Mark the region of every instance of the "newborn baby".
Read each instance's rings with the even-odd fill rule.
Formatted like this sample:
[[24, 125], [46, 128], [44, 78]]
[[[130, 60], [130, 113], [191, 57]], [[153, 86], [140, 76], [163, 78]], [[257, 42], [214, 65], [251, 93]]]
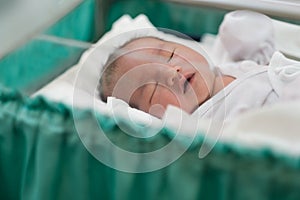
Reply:
[[100, 84], [100, 89], [101, 99], [105, 101], [108, 96], [113, 96], [126, 101], [129, 105], [158, 117], [162, 117], [166, 108], [170, 104], [181, 108], [186, 112], [191, 113], [196, 110], [199, 106], [217, 93], [234, 80], [234, 76], [222, 75], [218, 76], [214, 71], [210, 69], [208, 62], [201, 54], [183, 45], [172, 42], [164, 41], [160, 39], [151, 37], [144, 37], [129, 42], [112, 55], [101, 77]]
[[[228, 14], [221, 26], [219, 34], [222, 43], [230, 58], [230, 63], [221, 64], [217, 67], [209, 65], [208, 60], [200, 53], [184, 45], [149, 36], [136, 38], [126, 43], [111, 55], [103, 69], [100, 80], [99, 91], [102, 100], [106, 102], [108, 97], [112, 96], [123, 100], [131, 106], [161, 118], [169, 104], [178, 107], [189, 113], [196, 114], [200, 117], [221, 119], [229, 118], [247, 110], [275, 103], [284, 100], [299, 99], [300, 95], [296, 92], [300, 78], [298, 68], [299, 63], [286, 59], [282, 54], [278, 53], [273, 57], [273, 63], [268, 66], [271, 56], [275, 52], [271, 21], [264, 15], [248, 11], [236, 11]], [[237, 27], [231, 22], [238, 19], [237, 24], [241, 25], [243, 21], [255, 25], [253, 17], [257, 20], [261, 18], [258, 31], [256, 26], [243, 31], [244, 36], [237, 36], [234, 31]], [[242, 41], [247, 40], [246, 36], [256, 38], [257, 44]], [[246, 48], [246, 51], [241, 51], [241, 47]], [[231, 16], [234, 20], [228, 20]]]

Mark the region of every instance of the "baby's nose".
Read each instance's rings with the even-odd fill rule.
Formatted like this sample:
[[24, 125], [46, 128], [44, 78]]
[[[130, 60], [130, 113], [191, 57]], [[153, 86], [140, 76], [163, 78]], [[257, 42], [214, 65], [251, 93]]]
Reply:
[[174, 85], [179, 83], [179, 79], [180, 80], [182, 76], [180, 72], [181, 72], [181, 68], [180, 66], [176, 66], [168, 70], [167, 81], [167, 85], [171, 87], [171, 86], [175, 86]]
[[182, 71], [182, 67], [177, 65], [173, 67], [174, 70], [179, 73]]

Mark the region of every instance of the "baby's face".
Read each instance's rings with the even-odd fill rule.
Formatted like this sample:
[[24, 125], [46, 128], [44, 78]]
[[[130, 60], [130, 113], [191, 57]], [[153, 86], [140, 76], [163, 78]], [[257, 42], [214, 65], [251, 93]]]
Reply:
[[122, 99], [139, 109], [161, 118], [166, 108], [169, 104], [182, 108], [186, 112], [191, 113], [200, 105], [205, 101], [211, 97], [215, 76], [209, 68], [207, 60], [199, 53], [185, 46], [176, 43], [163, 41], [153, 38], [140, 38], [126, 45], [123, 49], [126, 53], [121, 56], [118, 61], [117, 79], [112, 96]]

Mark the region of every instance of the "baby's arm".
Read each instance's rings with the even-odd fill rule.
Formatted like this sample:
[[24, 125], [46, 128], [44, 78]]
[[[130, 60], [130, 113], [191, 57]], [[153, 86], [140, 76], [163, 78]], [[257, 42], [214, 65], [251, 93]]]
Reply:
[[254, 61], [259, 64], [265, 65], [269, 63], [271, 57], [275, 51], [274, 38], [274, 33], [272, 21], [270, 18], [265, 15], [250, 11], [243, 10], [231, 12], [225, 15], [224, 19], [219, 29], [219, 34], [220, 40], [232, 61], [250, 60]]

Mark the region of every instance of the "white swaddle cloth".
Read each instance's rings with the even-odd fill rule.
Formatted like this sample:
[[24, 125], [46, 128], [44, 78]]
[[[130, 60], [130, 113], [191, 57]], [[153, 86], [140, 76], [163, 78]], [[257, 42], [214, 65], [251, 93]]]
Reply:
[[235, 76], [237, 79], [231, 83], [221, 91], [207, 101], [196, 110], [192, 115], [201, 118], [208, 118], [223, 121], [229, 121], [234, 118], [236, 118], [240, 114], [253, 109], [257, 109], [267, 105], [271, 105], [277, 103], [296, 101], [300, 101], [300, 90], [298, 89], [300, 82], [300, 63], [296, 61], [287, 58], [279, 52], [275, 52], [271, 59], [269, 66], [261, 66], [252, 61], [245, 61], [237, 63], [228, 64], [221, 68], [222, 73], [229, 75]]
[[251, 60], [259, 64], [265, 65], [268, 64], [271, 57], [275, 51], [274, 32], [273, 24], [271, 19], [265, 15], [256, 12], [243, 10], [239, 10], [226, 14], [222, 23], [220, 26], [218, 36], [219, 34], [219, 42], [215, 48], [215, 50], [224, 56], [224, 52], [228, 57], [225, 61], [234, 61]]

